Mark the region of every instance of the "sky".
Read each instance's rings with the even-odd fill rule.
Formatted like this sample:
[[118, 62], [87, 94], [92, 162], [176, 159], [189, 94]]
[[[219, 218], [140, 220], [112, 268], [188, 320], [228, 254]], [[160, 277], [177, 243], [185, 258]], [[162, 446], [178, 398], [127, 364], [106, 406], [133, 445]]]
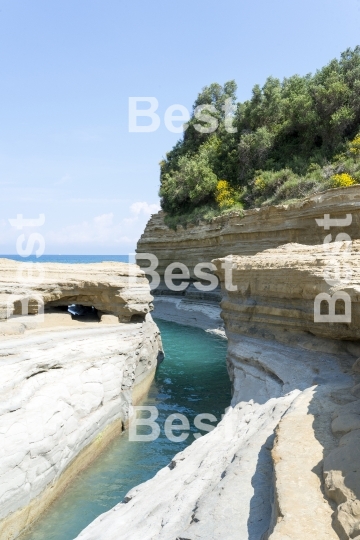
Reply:
[[[207, 84], [235, 79], [238, 85], [238, 99], [242, 101], [251, 97], [251, 89], [256, 83], [263, 84], [269, 75], [282, 79], [297, 73], [301, 75], [316, 71], [347, 48], [360, 44], [360, 0], [260, 0], [255, 1], [233, 0], [171, 0], [0, 0], [0, 255], [17, 253], [17, 244], [25, 251], [31, 233], [43, 236], [45, 254], [123, 254], [132, 253], [150, 215], [159, 209], [159, 162], [182, 135], [168, 131], [164, 123], [165, 110], [171, 105], [180, 104], [190, 110], [199, 91]], [[158, 101], [159, 129], [151, 132], [129, 132], [129, 101], [130, 97], [153, 97]], [[20, 230], [8, 222], [20, 214], [26, 219], [36, 219], [43, 213], [46, 221], [40, 226], [26, 227]], [[146, 124], [146, 120], [138, 119], [138, 125]], [[39, 245], [34, 241], [33, 253]]]

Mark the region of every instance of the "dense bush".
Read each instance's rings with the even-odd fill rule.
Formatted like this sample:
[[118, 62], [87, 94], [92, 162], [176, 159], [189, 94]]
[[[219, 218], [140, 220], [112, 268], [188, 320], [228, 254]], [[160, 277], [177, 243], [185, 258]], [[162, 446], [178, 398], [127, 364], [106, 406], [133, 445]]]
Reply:
[[172, 214], [190, 209], [202, 204], [212, 201], [218, 180], [211, 166], [212, 156], [216, 152], [216, 148], [219, 141], [215, 138], [211, 138], [208, 142], [203, 143], [197, 153], [181, 155], [177, 160], [176, 168], [170, 172], [166, 172], [162, 175], [161, 188], [162, 206], [164, 210]]
[[[240, 202], [248, 207], [279, 202], [303, 197], [310, 193], [336, 186], [345, 186], [360, 181], [360, 46], [353, 50], [349, 49], [313, 75], [302, 76], [297, 75], [281, 81], [270, 76], [262, 88], [257, 84], [253, 89], [251, 100], [236, 104], [236, 85], [234, 81], [227, 82], [223, 87], [216, 83], [204, 88], [195, 101], [193, 113], [183, 137], [166, 156], [161, 163], [160, 193], [162, 207], [176, 223], [176, 216], [196, 216], [213, 215], [233, 205], [240, 208]], [[212, 105], [208, 121], [197, 120], [194, 114], [196, 106]], [[237, 130], [228, 130], [225, 102], [234, 104], [233, 126]], [[226, 182], [228, 193], [227, 202], [222, 203], [219, 197], [219, 182]], [[205, 132], [212, 122], [218, 126], [214, 132]], [[202, 206], [208, 210], [198, 212]]]

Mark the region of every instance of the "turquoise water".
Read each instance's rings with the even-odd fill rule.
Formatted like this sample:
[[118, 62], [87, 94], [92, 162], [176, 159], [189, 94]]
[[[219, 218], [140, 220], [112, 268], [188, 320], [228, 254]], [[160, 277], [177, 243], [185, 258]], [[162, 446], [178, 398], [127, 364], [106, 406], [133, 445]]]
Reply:
[[[159, 320], [156, 321], [161, 331], [166, 357], [158, 369], [149, 393], [143, 404], [156, 406], [159, 411], [158, 423], [161, 427], [161, 435], [155, 442], [129, 442], [127, 432], [116, 438], [93, 464], [79, 476], [60, 498], [55, 502], [44, 517], [20, 540], [72, 540], [92, 521], [100, 514], [107, 511], [123, 499], [128, 490], [136, 485], [149, 479], [161, 468], [169, 463], [174, 455], [193, 442], [196, 431], [193, 420], [198, 413], [212, 413], [219, 421], [230, 401], [230, 384], [225, 363], [227, 344], [225, 340], [198, 329]], [[165, 437], [163, 427], [165, 419], [172, 413], [182, 413], [190, 420], [191, 434], [184, 443], [171, 442]]]

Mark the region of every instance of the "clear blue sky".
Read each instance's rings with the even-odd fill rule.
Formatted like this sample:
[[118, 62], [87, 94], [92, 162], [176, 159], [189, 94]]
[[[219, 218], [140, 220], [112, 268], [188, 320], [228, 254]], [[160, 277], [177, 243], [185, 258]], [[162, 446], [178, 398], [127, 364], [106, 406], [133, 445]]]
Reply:
[[[150, 214], [158, 204], [159, 171], [158, 162], [180, 137], [165, 130], [162, 116], [169, 105], [181, 103], [190, 109], [197, 94], [204, 85], [235, 79], [238, 84], [238, 99], [249, 99], [254, 83], [263, 83], [269, 74], [281, 78], [297, 73], [304, 74], [314, 71], [347, 48], [360, 43], [360, 0], [259, 0], [255, 2], [239, 0], [184, 0], [180, 1], [160, 0], [0, 0], [0, 253], [16, 253], [15, 242], [20, 233], [10, 228], [7, 220], [21, 213], [27, 218], [35, 218], [42, 212], [46, 217], [45, 225], [38, 230], [44, 235], [47, 253], [117, 254], [131, 252]], [[153, 96], [158, 99], [161, 128], [153, 133], [128, 133], [128, 98], [132, 96]]]

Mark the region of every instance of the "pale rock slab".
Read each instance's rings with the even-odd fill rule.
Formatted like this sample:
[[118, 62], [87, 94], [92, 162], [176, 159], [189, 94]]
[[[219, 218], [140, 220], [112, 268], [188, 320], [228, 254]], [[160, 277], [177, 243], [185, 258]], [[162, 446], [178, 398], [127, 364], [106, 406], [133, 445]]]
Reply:
[[[19, 263], [4, 260], [0, 261], [0, 285], [2, 300], [27, 294], [29, 298], [40, 291], [45, 300], [46, 308], [43, 320], [37, 322], [36, 315], [0, 320], [0, 474], [0, 538], [14, 539], [39, 516], [80, 470], [90, 463], [111, 439], [125, 427], [132, 413], [132, 405], [145, 394], [152, 380], [157, 364], [163, 357], [160, 333], [149, 312], [152, 308], [149, 285], [138, 267], [131, 269], [137, 277], [133, 282], [128, 281], [126, 265], [109, 264], [89, 265], [45, 265], [47, 279], [43, 283], [15, 281], [23, 271]], [[57, 311], [59, 305], [67, 305], [71, 303], [99, 306], [108, 312], [100, 316], [106, 320], [99, 322], [98, 317], [82, 320], [64, 311]], [[119, 318], [129, 320], [135, 315], [137, 322], [119, 323]]]
[[218, 303], [203, 300], [199, 301], [193, 300], [186, 297], [159, 296], [155, 296], [153, 301], [154, 305], [154, 317], [164, 320], [169, 320], [187, 326], [201, 328], [207, 331], [213, 332], [225, 337], [223, 322], [220, 316], [221, 310]]
[[130, 491], [123, 502], [98, 518], [78, 536], [76, 540], [167, 540], [179, 538], [219, 540], [237, 538], [259, 538], [266, 530], [271, 514], [271, 497], [272, 481], [270, 452], [275, 427], [299, 392], [295, 392], [278, 400], [273, 399], [262, 405], [252, 403], [242, 404], [230, 409], [215, 430], [196, 441], [184, 451], [176, 455], [169, 466], [159, 471], [152, 479]]
[[318, 540], [337, 540], [338, 537], [332, 526], [332, 509], [322, 491], [322, 464], [324, 449], [333, 446], [328, 428], [329, 421], [327, 417], [330, 413], [329, 409], [334, 406], [328, 398], [327, 391], [320, 387], [305, 390], [293, 403], [280, 422], [276, 430], [276, 438], [272, 454], [275, 478], [275, 501], [272, 530], [268, 536], [269, 540], [300, 540], [314, 538]]
[[325, 458], [324, 465], [325, 487], [327, 496], [338, 505], [334, 517], [334, 526], [341, 540], [357, 537], [360, 532], [360, 458], [359, 454], [360, 442], [360, 399], [356, 400], [337, 408], [333, 414], [332, 431], [337, 435], [342, 435], [338, 446]]

